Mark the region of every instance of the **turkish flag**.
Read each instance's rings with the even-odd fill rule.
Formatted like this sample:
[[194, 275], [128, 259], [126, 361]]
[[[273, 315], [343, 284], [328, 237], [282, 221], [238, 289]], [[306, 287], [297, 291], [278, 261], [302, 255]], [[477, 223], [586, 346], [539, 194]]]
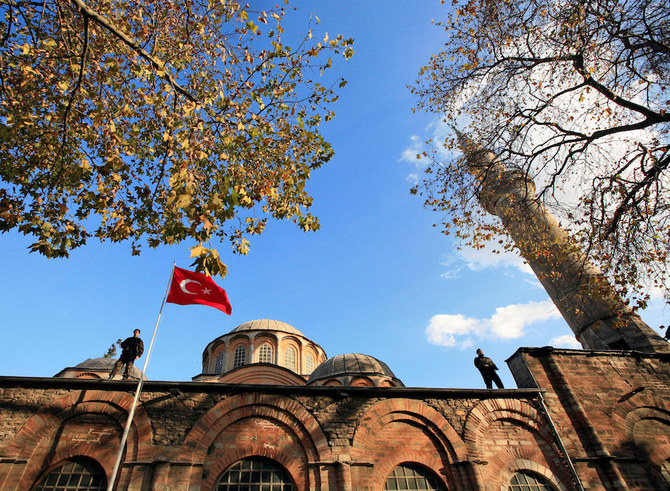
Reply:
[[169, 292], [167, 298], [166, 302], [181, 305], [199, 304], [210, 306], [218, 309], [230, 315], [232, 310], [231, 305], [228, 299], [226, 292], [216, 284], [212, 278], [201, 273], [193, 272], [176, 267], [174, 267], [173, 276]]

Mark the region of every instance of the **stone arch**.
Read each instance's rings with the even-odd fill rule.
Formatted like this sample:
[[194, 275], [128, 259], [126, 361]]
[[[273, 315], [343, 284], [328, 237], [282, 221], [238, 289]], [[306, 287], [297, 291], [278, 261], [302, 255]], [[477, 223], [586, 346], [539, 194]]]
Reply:
[[427, 458], [424, 453], [411, 450], [407, 451], [399, 451], [390, 453], [384, 460], [376, 464], [370, 484], [370, 489], [383, 489], [387, 479], [393, 470], [397, 467], [404, 464], [415, 465], [426, 468], [432, 473], [441, 481], [443, 486], [448, 489], [459, 489], [452, 483], [449, 482], [454, 480], [447, 478], [448, 471], [443, 466], [443, 464], [436, 454]]
[[382, 489], [386, 479], [391, 470], [403, 462], [420, 464], [432, 470], [453, 488], [454, 478], [448, 468], [448, 463], [467, 461], [467, 450], [462, 440], [446, 419], [434, 409], [421, 401], [409, 399], [386, 399], [371, 406], [360, 419], [353, 436], [351, 455], [354, 460], [364, 461], [369, 460], [370, 450], [378, 444], [377, 437], [384, 428], [394, 424], [405, 424], [421, 430], [433, 443], [437, 451], [420, 451], [409, 448], [385, 448], [384, 457], [374, 464], [370, 480], [373, 489]]
[[[481, 474], [485, 482], [503, 486], [505, 482], [501, 476], [520, 463], [529, 463], [524, 469], [547, 468], [549, 473], [556, 482], [571, 482], [571, 475], [555, 442], [554, 436], [543, 420], [540, 413], [529, 402], [516, 399], [487, 399], [480, 402], [470, 410], [465, 421], [463, 435], [471, 460], [487, 464], [482, 469]], [[540, 440], [541, 444], [508, 446], [502, 451], [496, 452], [493, 456], [486, 454], [491, 450], [483, 441], [496, 423], [513, 425], [510, 430], [525, 432], [535, 440]], [[546, 454], [550, 450], [554, 455]], [[509, 438], [515, 438], [512, 433]]]
[[565, 491], [569, 489], [559, 481], [549, 468], [531, 460], [522, 458], [518, 458], [509, 463], [506, 469], [501, 473], [501, 486], [509, 485], [513, 475], [517, 472], [524, 471], [530, 471], [543, 477], [558, 490]]
[[649, 471], [656, 483], [665, 482], [661, 474], [661, 467], [666, 460], [670, 459], [670, 401], [658, 392], [652, 389], [637, 389], [621, 398], [615, 405], [612, 411], [612, 419], [621, 437], [619, 441], [620, 449], [629, 451], [631, 455], [641, 453], [643, 459], [648, 461]]
[[271, 332], [259, 332], [253, 336], [254, 343], [266, 341], [270, 343], [274, 347], [276, 347], [279, 341], [279, 339], [277, 335]]
[[78, 374], [73, 378], [82, 379], [91, 379], [99, 380], [103, 379], [97, 373], [91, 372], [83, 372]]
[[466, 417], [463, 433], [463, 439], [467, 447], [471, 460], [483, 460], [481, 440], [487, 427], [497, 420], [505, 419], [515, 421], [531, 430], [541, 433], [546, 440], [553, 441], [552, 436], [542, 423], [537, 410], [527, 402], [516, 399], [487, 399], [480, 402], [471, 409]]
[[318, 486], [319, 476], [316, 470], [310, 468], [309, 463], [328, 460], [332, 458], [327, 439], [316, 419], [297, 401], [282, 396], [256, 393], [233, 395], [220, 402], [212, 408], [194, 425], [185, 438], [180, 455], [190, 463], [206, 462], [212, 446], [229, 427], [249, 421], [267, 421], [283, 429], [297, 444], [304, 455], [304, 461], [278, 448], [272, 448], [262, 441], [249, 441], [228, 449], [211, 465], [205, 465], [202, 476], [194, 476], [193, 486], [202, 482], [202, 489], [211, 489], [222, 472], [236, 461], [246, 457], [258, 456], [272, 459], [285, 467], [295, 482], [298, 489]]
[[[632, 437], [632, 431], [636, 422], [646, 414], [649, 415], [654, 414], [658, 417], [662, 417], [666, 419], [670, 419], [670, 401], [666, 395], [659, 394], [655, 390], [651, 389], [638, 388], [630, 393], [623, 396], [615, 404], [612, 409], [612, 420], [624, 434], [626, 439]], [[646, 411], [638, 411], [643, 408]]]
[[94, 463], [99, 471], [104, 474], [107, 481], [109, 480], [109, 472], [104, 469], [100, 462], [88, 455], [70, 452], [59, 452], [54, 457], [51, 464], [45, 467], [40, 473], [28, 489], [33, 489], [41, 479], [45, 479], [46, 475], [58, 469], [62, 466], [65, 465], [67, 460], [74, 460], [80, 463], [85, 462]]
[[[5, 449], [4, 457], [17, 460], [24, 460], [29, 462], [20, 476], [14, 476], [15, 482], [19, 482], [18, 489], [28, 489], [47, 468], [62, 460], [74, 457], [86, 457], [96, 461], [104, 468], [109, 480], [118, 448], [110, 449], [98, 444], [82, 442], [76, 444], [58, 445], [59, 432], [70, 422], [76, 422], [78, 418], [90, 415], [101, 416], [111, 424], [109, 437], [120, 439], [134, 398], [129, 393], [93, 391], [77, 392], [56, 400], [42, 408], [23, 425]], [[153, 454], [152, 447], [153, 433], [148, 416], [142, 407], [137, 406], [125, 450], [126, 460], [151, 460]], [[50, 439], [52, 444], [46, 444]]]
[[356, 387], [374, 387], [375, 385], [373, 381], [370, 377], [364, 376], [360, 376], [352, 377], [350, 382], [348, 385]]
[[[634, 444], [636, 433], [636, 425], [645, 420], [652, 420], [657, 421], [670, 428], [670, 401], [667, 397], [649, 389], [643, 391], [639, 389], [621, 398], [614, 406], [612, 412], [612, 419], [615, 426], [621, 431], [617, 432], [621, 435], [620, 444], [624, 446]], [[648, 456], [653, 463], [658, 465], [670, 457], [670, 448], [659, 448], [653, 454]]]

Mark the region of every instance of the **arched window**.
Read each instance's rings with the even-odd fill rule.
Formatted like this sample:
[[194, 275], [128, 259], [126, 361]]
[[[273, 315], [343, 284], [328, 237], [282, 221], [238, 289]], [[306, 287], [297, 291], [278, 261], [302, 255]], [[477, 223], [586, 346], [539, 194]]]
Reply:
[[429, 470], [417, 465], [408, 464], [404, 464], [395, 468], [388, 477], [383, 490], [438, 490], [442, 491], [446, 489], [437, 477]]
[[215, 367], [214, 372], [217, 374], [221, 374], [223, 371], [223, 366], [224, 354], [222, 353], [218, 353], [215, 359]]
[[305, 363], [305, 373], [310, 374], [314, 371], [315, 366], [314, 368], [315, 361], [313, 356], [309, 353], [306, 354]]
[[96, 462], [85, 460], [73, 460], [66, 461], [43, 477], [33, 489], [37, 491], [105, 491], [107, 487], [107, 481], [106, 476], [102, 468]]
[[273, 363], [273, 353], [272, 346], [267, 343], [260, 346], [258, 357], [258, 363]]
[[276, 463], [268, 459], [257, 457], [253, 457], [240, 460], [227, 469], [219, 480], [216, 489], [218, 491], [256, 490], [270, 491], [293, 491], [294, 487], [291, 479], [287, 472]]
[[296, 361], [296, 351], [293, 347], [289, 346], [285, 348], [284, 357], [285, 367], [291, 370], [295, 371], [297, 370]]
[[510, 482], [508, 489], [508, 491], [554, 491], [554, 489], [546, 478], [526, 470], [522, 470], [514, 474]]
[[234, 353], [233, 368], [236, 368], [244, 365], [246, 360], [246, 348], [241, 345], [236, 348]]

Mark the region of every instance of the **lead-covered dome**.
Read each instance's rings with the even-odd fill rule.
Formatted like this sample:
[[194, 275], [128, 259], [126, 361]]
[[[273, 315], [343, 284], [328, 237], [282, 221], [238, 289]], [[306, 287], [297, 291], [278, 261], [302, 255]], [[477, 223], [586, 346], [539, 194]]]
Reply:
[[404, 385], [385, 363], [371, 356], [363, 354], [343, 354], [328, 359], [316, 368], [309, 378], [307, 385], [335, 385], [392, 387]]
[[298, 329], [286, 323], [280, 321], [268, 319], [260, 319], [243, 323], [232, 330], [231, 333], [235, 332], [250, 331], [274, 331], [295, 334], [295, 335], [304, 336]]
[[[88, 359], [80, 363], [73, 367], [68, 367], [60, 371], [53, 377], [66, 378], [106, 379], [107, 379], [117, 359], [113, 358], [100, 357], [98, 358]], [[130, 378], [139, 380], [142, 371], [134, 365], [130, 372]], [[122, 368], [120, 373], [124, 373]]]

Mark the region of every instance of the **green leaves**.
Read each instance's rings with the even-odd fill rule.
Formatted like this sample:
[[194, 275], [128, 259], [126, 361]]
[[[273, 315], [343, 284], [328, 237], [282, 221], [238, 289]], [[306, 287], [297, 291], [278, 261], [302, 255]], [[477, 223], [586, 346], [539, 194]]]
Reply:
[[0, 166], [0, 230], [14, 229], [36, 238], [31, 250], [53, 257], [61, 257], [93, 236], [103, 241], [130, 241], [133, 254], [140, 253], [143, 244], [151, 247], [188, 241], [196, 243], [195, 267], [208, 273], [224, 275], [226, 270], [214, 245], [228, 239], [234, 252], [247, 253], [249, 246], [248, 236], [261, 233], [269, 217], [292, 220], [304, 230], [315, 230], [318, 222], [307, 213], [312, 201], [304, 190], [311, 171], [330, 160], [333, 151], [316, 130], [321, 121], [334, 117], [330, 105], [338, 98], [330, 83], [322, 85], [312, 78], [312, 66], [326, 72], [334, 55], [352, 56], [351, 40], [339, 36], [322, 45], [305, 38], [295, 49], [282, 43], [284, 9], [258, 13], [239, 3], [201, 0], [147, 2], [97, 0], [92, 2], [57, 0], [47, 3], [4, 6], [0, 27], [7, 38], [0, 48]]

